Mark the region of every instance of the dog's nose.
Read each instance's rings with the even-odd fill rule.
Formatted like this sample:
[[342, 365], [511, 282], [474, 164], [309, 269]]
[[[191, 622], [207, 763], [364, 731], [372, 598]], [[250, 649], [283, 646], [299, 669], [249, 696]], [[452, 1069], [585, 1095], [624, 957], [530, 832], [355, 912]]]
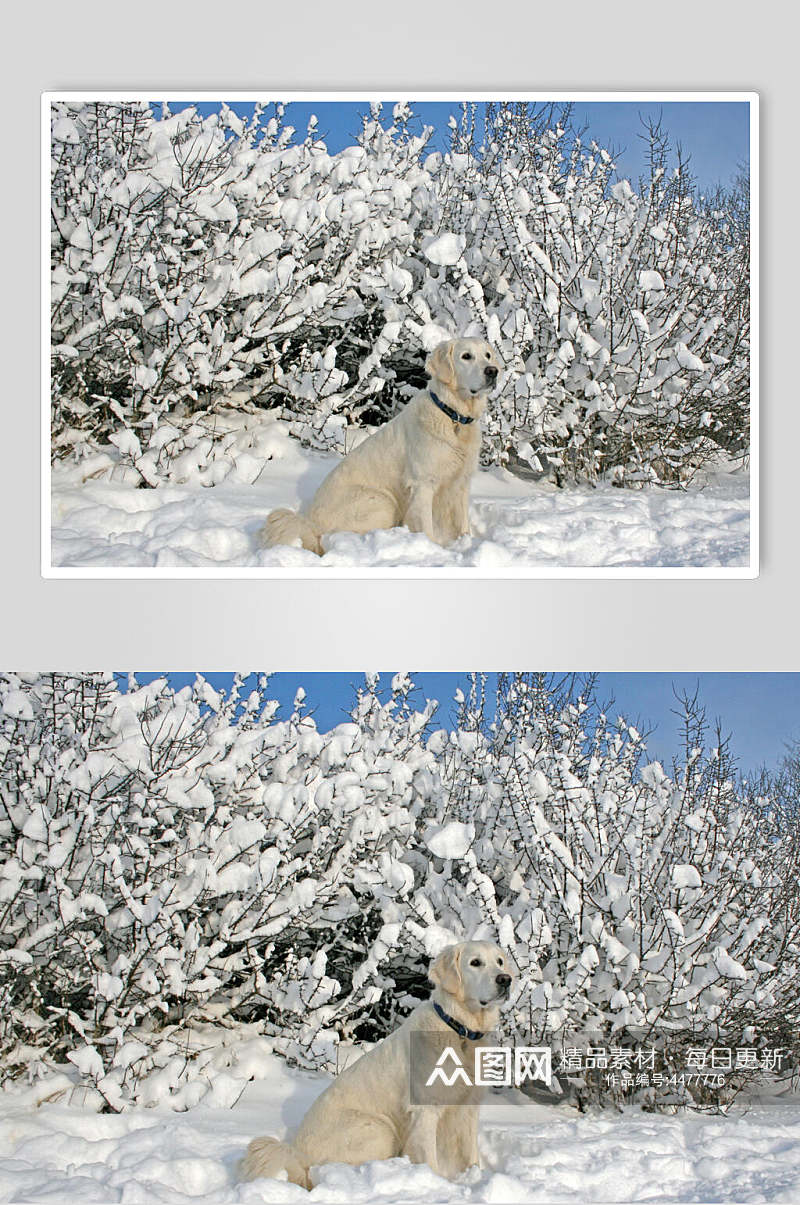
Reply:
[[484, 370], [486, 377], [491, 380], [496, 380], [498, 373], [497, 367], [491, 365], [487, 365]]
[[512, 980], [512, 976], [506, 973], [501, 973], [496, 976], [496, 983], [503, 988], [510, 986]]

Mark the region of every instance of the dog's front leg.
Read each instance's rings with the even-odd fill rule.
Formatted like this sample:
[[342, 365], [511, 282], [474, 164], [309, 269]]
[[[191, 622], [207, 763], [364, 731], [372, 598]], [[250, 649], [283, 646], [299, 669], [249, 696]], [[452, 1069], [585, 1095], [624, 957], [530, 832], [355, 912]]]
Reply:
[[478, 1129], [479, 1111], [477, 1107], [467, 1106], [462, 1106], [457, 1111], [459, 1115], [451, 1131], [454, 1138], [454, 1148], [453, 1155], [454, 1169], [457, 1174], [472, 1166], [480, 1166], [480, 1159], [478, 1147]]
[[456, 482], [452, 502], [453, 527], [454, 531], [453, 538], [471, 534], [469, 515], [469, 478], [465, 478]]
[[425, 481], [413, 483], [408, 504], [402, 523], [412, 532], [422, 532], [432, 541], [437, 542], [434, 530], [433, 515], [433, 507], [434, 487], [433, 483]]
[[402, 1151], [413, 1163], [426, 1163], [436, 1174], [445, 1174], [439, 1166], [437, 1146], [437, 1133], [440, 1110], [433, 1106], [427, 1105], [412, 1110], [411, 1120]]
[[469, 477], [458, 478], [451, 484], [439, 490], [434, 498], [433, 515], [433, 522], [439, 538], [443, 544], [448, 544], [462, 536], [471, 534], [469, 518]]

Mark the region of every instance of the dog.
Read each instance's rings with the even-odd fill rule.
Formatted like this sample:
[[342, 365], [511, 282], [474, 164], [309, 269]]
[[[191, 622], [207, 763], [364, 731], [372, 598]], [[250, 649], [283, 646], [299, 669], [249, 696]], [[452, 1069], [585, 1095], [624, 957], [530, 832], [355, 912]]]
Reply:
[[264, 547], [295, 543], [322, 556], [322, 535], [334, 531], [365, 532], [404, 526], [444, 546], [469, 532], [469, 484], [478, 463], [481, 439], [479, 422], [501, 367], [497, 354], [487, 342], [478, 338], [463, 338], [441, 342], [427, 357], [426, 370], [431, 379], [429, 387], [421, 391], [395, 416], [351, 451], [321, 484], [308, 508], [298, 512], [282, 508], [270, 512], [257, 540]]
[[310, 1190], [312, 1166], [333, 1162], [356, 1165], [405, 1155], [414, 1163], [425, 1163], [441, 1176], [452, 1179], [480, 1161], [477, 1140], [479, 1102], [483, 1089], [458, 1080], [451, 1089], [437, 1086], [432, 1104], [412, 1102], [412, 1071], [419, 1081], [420, 1071], [412, 1066], [412, 1034], [425, 1044], [420, 1049], [451, 1047], [472, 1080], [475, 1046], [491, 1044], [489, 1031], [497, 1024], [501, 1006], [508, 1000], [513, 977], [504, 950], [490, 942], [466, 942], [447, 947], [430, 966], [429, 977], [435, 988], [430, 999], [415, 1009], [400, 1027], [344, 1070], [314, 1102], [289, 1142], [266, 1136], [252, 1141], [240, 1167], [241, 1180], [287, 1175], [288, 1180]]

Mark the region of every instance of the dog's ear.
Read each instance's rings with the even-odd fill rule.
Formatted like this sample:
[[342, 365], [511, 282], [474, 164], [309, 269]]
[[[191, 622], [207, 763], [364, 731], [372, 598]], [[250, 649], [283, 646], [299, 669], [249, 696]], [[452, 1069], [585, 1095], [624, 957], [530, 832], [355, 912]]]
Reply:
[[459, 999], [462, 997], [461, 957], [464, 948], [460, 945], [456, 945], [445, 948], [431, 965], [427, 977], [438, 987]]
[[426, 371], [431, 378], [440, 381], [446, 385], [453, 385], [455, 381], [454, 362], [455, 340], [445, 340], [437, 345], [428, 356], [426, 362]]

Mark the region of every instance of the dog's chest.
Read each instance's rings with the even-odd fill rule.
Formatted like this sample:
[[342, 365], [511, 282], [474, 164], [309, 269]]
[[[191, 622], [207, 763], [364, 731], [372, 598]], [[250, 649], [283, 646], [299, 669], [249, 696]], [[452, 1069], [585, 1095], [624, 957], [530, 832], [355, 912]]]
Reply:
[[441, 441], [445, 449], [443, 453], [443, 467], [446, 466], [445, 472], [452, 479], [474, 471], [477, 466], [480, 444], [480, 431], [478, 427], [454, 426], [452, 431], [445, 430]]
[[477, 1067], [476, 1051], [492, 1043], [463, 1038], [451, 1029], [424, 1029], [417, 1033], [411, 1047], [410, 1069], [412, 1084], [412, 1097], [423, 1103], [445, 1106], [476, 1104], [484, 1093], [483, 1088], [475, 1084], [475, 1075]]

